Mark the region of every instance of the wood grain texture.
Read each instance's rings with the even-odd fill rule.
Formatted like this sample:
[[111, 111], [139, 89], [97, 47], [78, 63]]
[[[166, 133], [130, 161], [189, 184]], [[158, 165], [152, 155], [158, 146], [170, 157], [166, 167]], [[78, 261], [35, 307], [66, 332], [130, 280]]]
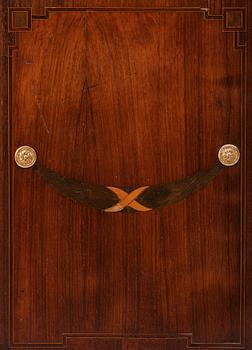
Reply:
[[[250, 234], [252, 231], [252, 215], [249, 214], [252, 212], [252, 167], [248, 164], [252, 164], [252, 137], [250, 137], [252, 130], [252, 119], [248, 117], [252, 114], [252, 67], [249, 63], [252, 59], [252, 4], [250, 1], [248, 4], [248, 54], [247, 67], [248, 71], [247, 88], [247, 104], [246, 109], [247, 115], [246, 140], [246, 147], [247, 151], [246, 156], [246, 160], [248, 165], [247, 170], [246, 177], [247, 175], [247, 189], [246, 196], [247, 212], [248, 214], [246, 218], [245, 225], [247, 233], [244, 246], [245, 253], [247, 257], [245, 264], [246, 271], [245, 278], [245, 289], [246, 295], [250, 295], [250, 292], [252, 288], [252, 264], [248, 261], [252, 253], [252, 235]], [[251, 319], [252, 307], [252, 299], [248, 298], [245, 306], [246, 334], [252, 334], [252, 323]], [[247, 349], [252, 348], [252, 337], [247, 337], [246, 341], [246, 345]]]
[[[251, 168], [246, 169], [245, 140], [250, 147], [251, 122], [245, 123], [245, 102], [246, 35], [238, 36], [232, 32], [223, 32], [223, 20], [218, 18], [206, 20], [199, 8], [208, 6], [208, 1], [130, 0], [120, 1], [121, 7], [132, 7], [126, 11], [106, 11], [106, 7], [119, 6], [116, 0], [58, 1], [9, 0], [4, 7], [32, 7], [34, 15], [42, 15], [46, 6], [104, 7], [103, 11], [51, 11], [48, 19], [32, 19], [32, 31], [4, 34], [1, 45], [5, 57], [7, 44], [17, 44], [10, 52], [10, 78], [9, 115], [7, 119], [7, 95], [3, 95], [1, 110], [1, 159], [7, 165], [1, 173], [1, 195], [0, 204], [2, 223], [1, 258], [5, 263], [0, 271], [1, 281], [7, 282], [8, 213], [10, 224], [10, 310], [7, 316], [8, 283], [0, 286], [1, 301], [0, 338], [3, 349], [54, 348], [101, 350], [115, 349], [124, 350], [184, 350], [188, 347], [207, 350], [212, 347], [250, 350], [251, 344], [251, 237], [246, 235], [245, 222], [251, 232], [251, 219], [245, 220], [245, 189], [248, 194], [247, 209], [251, 209], [251, 184], [245, 188], [246, 175], [251, 179]], [[219, 147], [225, 143], [235, 143], [242, 151], [241, 162], [221, 174], [203, 190], [172, 206], [148, 213], [102, 213], [61, 196], [30, 169], [25, 170], [14, 166], [13, 155], [18, 146], [27, 144], [37, 149], [40, 164], [68, 177], [95, 184], [113, 185], [130, 191], [132, 187], [172, 182], [215, 164]], [[247, 7], [247, 1], [224, 0], [223, 7]], [[195, 11], [165, 11], [171, 6], [196, 6]], [[247, 280], [243, 281], [243, 248], [247, 249]], [[211, 14], [219, 15], [219, 1], [211, 1]], [[1, 71], [5, 84], [8, 70], [6, 62]], [[7, 210], [8, 178], [10, 182], [10, 210]], [[247, 289], [247, 310], [243, 306], [243, 291]], [[9, 126], [9, 153], [2, 151], [7, 149], [7, 121]], [[134, 7], [152, 8], [157, 10], [134, 11]], [[246, 319], [247, 334], [244, 338], [244, 315]], [[8, 153], [11, 161], [9, 177], [7, 158]], [[251, 157], [248, 151], [247, 163]]]
[[8, 123], [7, 112], [8, 108], [7, 97], [7, 86], [8, 72], [7, 68], [8, 58], [7, 37], [6, 33], [7, 17], [7, 12], [6, 7], [7, 3], [5, 0], [0, 3], [0, 55], [1, 59], [0, 68], [0, 79], [2, 87], [0, 97], [0, 349], [5, 349], [8, 341], [8, 328], [6, 325], [8, 322], [8, 283], [7, 285], [8, 277], [8, 233], [7, 229], [8, 225], [8, 211], [7, 207], [8, 199], [8, 151]]

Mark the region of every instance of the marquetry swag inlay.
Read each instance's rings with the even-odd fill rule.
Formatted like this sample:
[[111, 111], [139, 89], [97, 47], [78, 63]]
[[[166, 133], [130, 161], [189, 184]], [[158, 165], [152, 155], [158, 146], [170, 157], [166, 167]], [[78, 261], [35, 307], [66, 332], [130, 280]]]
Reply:
[[32, 168], [35, 172], [43, 178], [47, 183], [51, 185], [64, 195], [72, 199], [94, 208], [100, 209], [106, 212], [115, 212], [135, 210], [144, 212], [180, 201], [197, 191], [208, 184], [224, 167], [221, 163], [216, 164], [206, 170], [200, 171], [191, 176], [186, 177], [173, 183], [139, 187], [128, 192], [120, 188], [86, 183], [65, 177], [52, 170], [48, 169], [37, 163]]
[[14, 159], [17, 165], [22, 168], [33, 168], [39, 175], [43, 177], [45, 181], [52, 185], [66, 196], [95, 208], [101, 209], [107, 212], [117, 212], [128, 209], [145, 212], [165, 205], [174, 203], [183, 199], [207, 184], [211, 180], [216, 176], [223, 166], [234, 166], [239, 160], [240, 156], [240, 152], [238, 147], [232, 144], [224, 144], [219, 150], [218, 155], [219, 163], [204, 171], [200, 171], [193, 175], [179, 180], [173, 183], [159, 185], [143, 186], [127, 191], [117, 187], [98, 185], [94, 185], [67, 178], [59, 174], [36, 163], [37, 155], [35, 149], [30, 146], [24, 145], [17, 148]]

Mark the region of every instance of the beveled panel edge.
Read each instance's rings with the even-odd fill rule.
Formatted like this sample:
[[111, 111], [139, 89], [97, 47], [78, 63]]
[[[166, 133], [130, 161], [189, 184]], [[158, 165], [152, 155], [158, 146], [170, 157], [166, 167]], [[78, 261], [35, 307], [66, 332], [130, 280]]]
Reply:
[[70, 345], [71, 341], [79, 339], [83, 342], [92, 340], [101, 341], [109, 341], [117, 343], [117, 345], [119, 341], [121, 345], [117, 350], [124, 350], [124, 343], [130, 341], [135, 341], [137, 342], [142, 340], [146, 342], [154, 340], [158, 341], [163, 342], [167, 345], [175, 341], [180, 341], [184, 343], [185, 349], [190, 349], [211, 350], [209, 349], [220, 350], [226, 349], [233, 350], [245, 350], [245, 348], [242, 344], [238, 343], [196, 343], [192, 341], [192, 333], [181, 333], [170, 335], [165, 335], [161, 336], [153, 334], [140, 334], [136, 336], [133, 334], [124, 335], [120, 334], [102, 333], [104, 334], [89, 333], [85, 334], [81, 333], [62, 333], [62, 343], [34, 343], [30, 344], [20, 343], [11, 344], [9, 349], [17, 349], [21, 350], [32, 349], [42, 350], [45, 349], [49, 350], [54, 349], [67, 349], [71, 346], [72, 350], [75, 348]]
[[6, 26], [8, 14], [7, 8], [6, 6], [7, 0], [2, 0], [0, 7], [0, 56], [1, 54], [0, 69], [1, 92], [0, 101], [0, 161], [0, 240], [0, 310], [1, 314], [0, 321], [0, 348], [5, 349], [9, 337], [8, 330], [5, 326], [8, 322], [9, 317], [8, 302], [9, 293], [8, 278], [9, 273], [8, 266], [9, 268], [8, 259], [9, 237], [8, 227], [9, 217], [8, 203], [9, 201], [9, 186], [8, 145], [8, 67], [8, 35]]
[[[79, 1], [76, 7], [84, 9], [91, 8], [102, 9], [102, 8], [106, 9], [111, 8], [120, 8], [131, 9], [136, 8], [136, 0], [126, 0], [124, 5], [124, 1], [111, 0], [110, 3], [111, 4], [109, 7], [106, 0], [102, 0], [98, 1], [98, 7], [95, 0], [96, 5], [93, 6], [93, 0], [83, 0], [83, 3]], [[146, 1], [142, 3], [139, 1], [138, 9], [144, 8], [155, 9], [164, 8], [168, 9], [177, 7], [178, 8], [185, 8], [184, 6], [180, 6], [176, 0], [152, 0], [150, 1]], [[59, 7], [59, 2], [56, 0], [50, 0], [50, 4], [49, 6], [47, 0], [45, 0], [43, 5], [38, 6], [40, 7], [34, 7], [34, 14], [38, 17], [42, 17], [46, 15], [47, 8], [55, 8]], [[200, 0], [194, 1], [194, 6], [189, 6], [190, 8], [195, 9], [204, 8], [208, 7], [209, 2], [216, 1], [216, 0]], [[70, 6], [60, 7], [66, 9], [72, 7]], [[217, 0], [218, 1], [222, 0]]]

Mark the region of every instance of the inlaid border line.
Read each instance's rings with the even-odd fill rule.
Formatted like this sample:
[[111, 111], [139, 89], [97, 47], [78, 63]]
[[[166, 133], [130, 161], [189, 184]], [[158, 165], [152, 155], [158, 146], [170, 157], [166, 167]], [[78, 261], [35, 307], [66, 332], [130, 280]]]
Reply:
[[[61, 7], [45, 7], [45, 15], [33, 15], [31, 10], [31, 18], [35, 20], [44, 20], [49, 19], [49, 14], [52, 12], [73, 12], [77, 11], [110, 12], [172, 12], [202, 12], [206, 20], [222, 20], [224, 15], [209, 15], [209, 8], [193, 7], [180, 7], [168, 8], [164, 7], [156, 8], [142, 8], [130, 7], [126, 8], [120, 7], [83, 7], [79, 8]], [[238, 343], [202, 343], [192, 342], [192, 333], [184, 334], [186, 333], [177, 333], [174, 337], [168, 336], [160, 337], [153, 337], [156, 339], [187, 339], [187, 348], [197, 347], [220, 348], [227, 349], [235, 346], [235, 349], [244, 349], [242, 342]], [[12, 94], [11, 85], [12, 57], [12, 50], [18, 50], [17, 39], [13, 44], [9, 45], [8, 70], [8, 122], [9, 170], [12, 174], [11, 157], [11, 137], [10, 116], [12, 116], [11, 109], [11, 96]], [[10, 348], [18, 347], [24, 347], [34, 348], [41, 347], [60, 348], [67, 346], [67, 339], [73, 337], [90, 338], [88, 334], [83, 333], [79, 334], [73, 333], [62, 333], [63, 341], [62, 343], [11, 343]], [[241, 258], [242, 262], [241, 267], [243, 271], [241, 276], [245, 276], [244, 269], [244, 250], [243, 233], [241, 230]], [[8, 205], [12, 206], [11, 185], [12, 176], [9, 176], [9, 196], [10, 196]], [[153, 335], [145, 334], [144, 338], [140, 335], [136, 337], [134, 336], [131, 338], [138, 339], [150, 339]], [[244, 187], [244, 177], [246, 183], [246, 176], [244, 174], [243, 167], [241, 167], [241, 178], [243, 189]], [[240, 288], [243, 288], [244, 300], [242, 304], [245, 308], [245, 279], [242, 285], [240, 283]], [[94, 333], [93, 338], [100, 338], [107, 337], [106, 334], [102, 335], [102, 333]], [[246, 44], [233, 48], [240, 49], [242, 54], [244, 52], [247, 45]], [[115, 339], [128, 337], [126, 333], [122, 335], [113, 336]], [[243, 128], [243, 117], [245, 113], [241, 114], [241, 123], [243, 132], [245, 133], [246, 128]], [[9, 236], [10, 248], [14, 248], [11, 235]], [[242, 222], [246, 213], [244, 213], [242, 205], [241, 204]], [[242, 111], [246, 111], [246, 107], [243, 102], [241, 106]], [[9, 222], [9, 235], [11, 232], [11, 219]], [[14, 333], [11, 338], [11, 325], [10, 327], [10, 340], [14, 339]], [[242, 204], [243, 202], [243, 191], [241, 187]], [[245, 324], [242, 331], [245, 337]], [[243, 81], [245, 81], [244, 74], [246, 71], [241, 76]], [[11, 296], [9, 293], [10, 305], [12, 304]], [[13, 211], [13, 209], [9, 213], [9, 220]], [[241, 93], [243, 93], [243, 88], [241, 83]], [[241, 64], [241, 70], [243, 70], [243, 64]], [[13, 280], [12, 282], [14, 285], [14, 276], [12, 276]], [[240, 303], [240, 311], [242, 315], [241, 305]], [[13, 319], [8, 321], [12, 324]], [[11, 259], [14, 255], [10, 256], [10, 260], [12, 263]], [[245, 318], [245, 309], [243, 313]], [[241, 338], [242, 333], [241, 331], [240, 336]], [[18, 30], [14, 32], [20, 32]], [[10, 263], [10, 269], [12, 266]]]

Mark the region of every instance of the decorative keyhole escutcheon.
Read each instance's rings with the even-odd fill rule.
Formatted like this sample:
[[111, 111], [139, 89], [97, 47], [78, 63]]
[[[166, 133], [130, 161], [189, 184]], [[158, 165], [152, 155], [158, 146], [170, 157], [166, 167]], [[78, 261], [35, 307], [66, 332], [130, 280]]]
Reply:
[[28, 146], [22, 146], [18, 148], [15, 153], [15, 161], [18, 166], [22, 168], [27, 168], [31, 167], [36, 163], [37, 157], [36, 152], [32, 147]]

